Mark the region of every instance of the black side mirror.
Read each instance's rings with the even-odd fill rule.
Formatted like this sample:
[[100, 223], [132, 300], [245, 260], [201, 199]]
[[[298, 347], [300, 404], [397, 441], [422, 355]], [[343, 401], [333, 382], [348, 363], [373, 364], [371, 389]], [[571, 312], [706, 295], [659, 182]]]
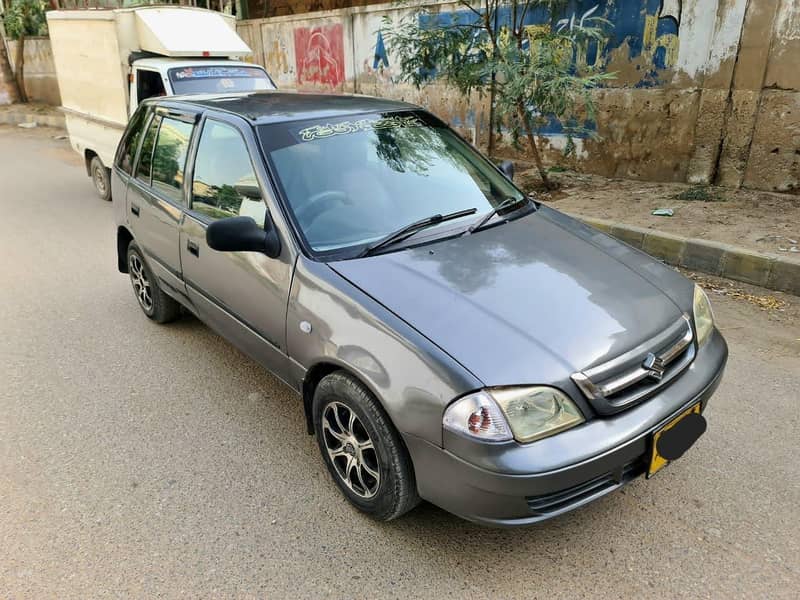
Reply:
[[209, 247], [217, 251], [230, 252], [238, 252], [242, 251], [261, 252], [272, 258], [276, 258], [280, 253], [280, 241], [268, 216], [263, 230], [251, 217], [231, 217], [215, 221], [208, 226], [206, 233], [206, 241]]
[[513, 180], [514, 176], [514, 163], [509, 160], [504, 160], [497, 166], [506, 176], [509, 180]]

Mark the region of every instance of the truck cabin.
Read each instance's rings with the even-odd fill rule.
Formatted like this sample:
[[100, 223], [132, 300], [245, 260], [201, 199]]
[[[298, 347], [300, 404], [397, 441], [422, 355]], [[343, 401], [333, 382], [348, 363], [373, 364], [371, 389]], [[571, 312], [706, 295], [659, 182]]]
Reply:
[[243, 62], [221, 59], [193, 59], [158, 57], [148, 53], [147, 57], [142, 59], [142, 53], [133, 53], [129, 59], [130, 69], [130, 98], [129, 115], [133, 113], [141, 102], [148, 98], [175, 95], [211, 94], [262, 91], [276, 89], [275, 84], [262, 67]]

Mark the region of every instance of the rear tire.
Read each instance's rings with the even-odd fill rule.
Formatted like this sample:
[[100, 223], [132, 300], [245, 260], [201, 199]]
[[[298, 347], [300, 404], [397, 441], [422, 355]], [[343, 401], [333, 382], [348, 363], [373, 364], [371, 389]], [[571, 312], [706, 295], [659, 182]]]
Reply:
[[349, 374], [339, 371], [322, 378], [315, 391], [312, 407], [315, 431], [320, 450], [330, 473], [340, 490], [355, 507], [377, 520], [388, 521], [396, 518], [411, 510], [420, 502], [411, 459], [398, 433], [378, 402], [366, 387]]
[[131, 241], [128, 247], [127, 254], [128, 271], [135, 294], [140, 307], [146, 316], [157, 323], [163, 324], [176, 320], [180, 315], [180, 304], [161, 290], [156, 279], [145, 262], [142, 254], [135, 242]]
[[111, 192], [110, 169], [106, 168], [98, 156], [94, 156], [90, 163], [90, 173], [96, 190], [99, 197], [106, 201], [111, 201]]

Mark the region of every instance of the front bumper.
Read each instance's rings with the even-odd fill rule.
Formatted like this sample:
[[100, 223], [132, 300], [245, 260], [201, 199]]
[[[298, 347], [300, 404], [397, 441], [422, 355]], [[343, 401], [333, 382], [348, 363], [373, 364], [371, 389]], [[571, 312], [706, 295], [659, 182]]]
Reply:
[[[512, 527], [532, 524], [567, 512], [609, 493], [645, 472], [651, 433], [692, 404], [700, 400], [703, 411], [721, 380], [728, 354], [727, 344], [716, 330], [687, 370], [664, 390], [640, 405], [608, 418], [595, 419], [577, 428], [532, 444], [510, 444], [506, 447], [484, 445], [488, 452], [468, 461], [445, 449], [412, 435], [403, 436], [413, 461], [420, 496], [448, 511], [469, 520], [487, 525]], [[445, 447], [458, 446], [459, 440], [446, 440]]]

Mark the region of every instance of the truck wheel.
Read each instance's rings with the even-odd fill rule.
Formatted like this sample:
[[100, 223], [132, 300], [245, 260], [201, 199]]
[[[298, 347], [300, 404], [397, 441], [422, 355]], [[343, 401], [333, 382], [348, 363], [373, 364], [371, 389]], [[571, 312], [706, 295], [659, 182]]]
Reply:
[[95, 155], [90, 162], [90, 173], [97, 192], [101, 199], [108, 201], [111, 201], [111, 193], [110, 170], [105, 167], [99, 157]]

